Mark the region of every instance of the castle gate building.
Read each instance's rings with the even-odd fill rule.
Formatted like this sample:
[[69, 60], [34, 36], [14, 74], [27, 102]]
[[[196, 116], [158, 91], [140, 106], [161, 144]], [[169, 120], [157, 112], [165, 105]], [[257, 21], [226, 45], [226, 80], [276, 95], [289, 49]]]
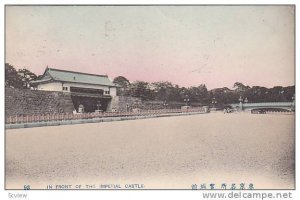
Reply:
[[84, 108], [84, 112], [95, 112], [96, 110], [109, 111], [111, 110], [110, 104], [112, 99], [116, 96], [116, 90], [118, 86], [111, 82], [107, 75], [100, 75], [84, 73], [51, 68], [47, 67], [40, 79], [31, 82], [33, 86], [34, 86], [38, 89], [36, 90], [55, 91], [66, 92], [71, 93], [71, 97], [74, 105], [74, 108], [78, 111], [82, 110], [82, 106]]

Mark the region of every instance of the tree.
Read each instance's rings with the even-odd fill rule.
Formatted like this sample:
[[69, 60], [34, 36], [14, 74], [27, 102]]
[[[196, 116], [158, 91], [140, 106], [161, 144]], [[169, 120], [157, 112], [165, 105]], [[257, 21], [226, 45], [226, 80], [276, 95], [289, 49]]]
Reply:
[[271, 97], [272, 101], [278, 102], [282, 101], [286, 101], [284, 94], [284, 92], [285, 92], [283, 87], [281, 86], [276, 86], [270, 89], [269, 90], [269, 97]]
[[202, 103], [207, 103], [208, 92], [205, 84], [202, 84], [196, 87], [192, 87], [188, 88], [190, 99], [192, 101]]
[[172, 86], [170, 94], [169, 99], [170, 97], [169, 101], [182, 101], [180, 94], [180, 90], [181, 88], [177, 85], [173, 85], [173, 88]]
[[155, 82], [151, 84], [154, 95], [154, 99], [156, 100], [165, 101], [172, 101], [174, 96], [174, 88], [172, 84], [172, 83], [165, 81], [167, 82]]
[[268, 89], [264, 87], [257, 86], [253, 86], [253, 87], [249, 89], [244, 92], [244, 96], [247, 97], [248, 101], [253, 103], [260, 102], [267, 102], [268, 100], [269, 95], [268, 94]]
[[247, 90], [247, 89], [251, 89], [250, 88], [249, 86], [245, 86], [244, 84], [239, 82], [235, 82], [233, 88], [236, 88], [234, 89], [238, 92], [243, 92]]
[[8, 63], [5, 63], [5, 87], [19, 88], [23, 88], [23, 84], [22, 79], [21, 77], [13, 66]]
[[31, 84], [30, 82], [33, 80], [37, 79], [37, 75], [27, 69], [23, 68], [24, 69], [19, 69], [18, 71], [18, 75], [19, 75], [21, 79], [23, 84], [23, 88], [30, 88]]
[[289, 102], [293, 101], [293, 98], [295, 94], [295, 86], [287, 86], [289, 87], [285, 87], [284, 90], [284, 92], [285, 90], [284, 95], [287, 101], [291, 101]]
[[134, 97], [138, 97], [142, 99], [143, 100], [152, 100], [153, 98], [150, 88], [148, 83], [143, 81], [135, 81], [135, 82], [131, 84], [130, 91], [130, 95]]
[[182, 86], [179, 90], [180, 97], [180, 101], [184, 101], [184, 100], [186, 97], [187, 95], [189, 97], [190, 96], [190, 92], [187, 88], [183, 87]]
[[130, 85], [131, 85], [128, 79], [122, 76], [117, 76], [119, 77], [114, 78], [113, 83], [114, 83], [121, 87], [122, 88], [117, 88], [117, 95], [121, 96], [125, 96], [129, 95], [129, 93]]
[[122, 76], [117, 76], [119, 77], [115, 77], [113, 81], [113, 83], [117, 84], [122, 87], [127, 88], [130, 86], [130, 83], [128, 79]]
[[210, 91], [212, 91], [212, 96], [210, 96], [210, 98], [214, 98], [216, 99], [218, 103], [217, 104], [221, 105], [233, 103], [237, 103], [238, 101], [239, 94], [238, 93], [236, 90], [230, 90], [229, 88], [225, 87], [221, 88], [217, 88]]

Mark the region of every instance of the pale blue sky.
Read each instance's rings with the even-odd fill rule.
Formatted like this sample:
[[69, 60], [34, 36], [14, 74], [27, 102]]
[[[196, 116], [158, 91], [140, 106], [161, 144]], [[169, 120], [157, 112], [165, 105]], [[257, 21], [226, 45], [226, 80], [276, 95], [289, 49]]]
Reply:
[[127, 77], [130, 81], [141, 80], [150, 82], [159, 81], [170, 81], [181, 86], [188, 86], [205, 84], [210, 88], [227, 86], [231, 88], [236, 80], [251, 86], [256, 85], [271, 87], [278, 85], [294, 85], [294, 7], [290, 6], [25, 6], [6, 6], [6, 62], [20, 68], [25, 66], [37, 74], [41, 74], [47, 65], [56, 68], [100, 74], [107, 74], [112, 78], [121, 75]]

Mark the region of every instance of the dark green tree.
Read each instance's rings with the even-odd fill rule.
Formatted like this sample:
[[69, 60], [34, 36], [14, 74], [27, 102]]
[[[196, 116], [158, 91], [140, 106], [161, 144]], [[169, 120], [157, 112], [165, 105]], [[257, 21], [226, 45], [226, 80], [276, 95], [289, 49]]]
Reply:
[[150, 85], [152, 85], [152, 89], [154, 94], [154, 98], [155, 100], [166, 101], [170, 101], [174, 100], [174, 91], [175, 93], [174, 86], [169, 82], [155, 82]]
[[37, 75], [25, 68], [21, 69], [18, 70], [18, 75], [19, 75], [21, 79], [23, 84], [23, 88], [29, 88], [31, 87], [31, 83], [29, 83], [33, 80], [37, 79]]
[[23, 88], [23, 85], [22, 78], [18, 73], [14, 67], [8, 63], [5, 63], [5, 87], [18, 88]]
[[251, 88], [249, 86], [245, 86], [244, 84], [239, 82], [235, 82], [233, 87], [236, 91], [237, 92], [242, 93], [249, 89]]
[[117, 84], [119, 87], [117, 89], [117, 95], [122, 96], [126, 96], [130, 95], [130, 88], [131, 84], [128, 79], [122, 76], [117, 76], [119, 77], [114, 78], [113, 83]]
[[142, 98], [140, 99], [144, 100], [152, 100], [153, 98], [152, 93], [151, 91], [148, 83], [143, 81], [135, 81], [135, 82], [131, 84], [130, 91], [130, 96]]

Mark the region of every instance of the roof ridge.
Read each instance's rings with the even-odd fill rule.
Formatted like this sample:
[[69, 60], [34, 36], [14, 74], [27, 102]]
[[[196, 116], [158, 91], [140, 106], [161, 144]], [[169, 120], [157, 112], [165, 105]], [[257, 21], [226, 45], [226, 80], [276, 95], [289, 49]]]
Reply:
[[60, 69], [52, 68], [48, 67], [48, 70], [60, 71], [64, 72], [68, 72], [80, 74], [89, 75], [95, 76], [106, 77], [108, 78], [108, 75], [104, 75], [94, 74], [82, 72], [74, 71]]

